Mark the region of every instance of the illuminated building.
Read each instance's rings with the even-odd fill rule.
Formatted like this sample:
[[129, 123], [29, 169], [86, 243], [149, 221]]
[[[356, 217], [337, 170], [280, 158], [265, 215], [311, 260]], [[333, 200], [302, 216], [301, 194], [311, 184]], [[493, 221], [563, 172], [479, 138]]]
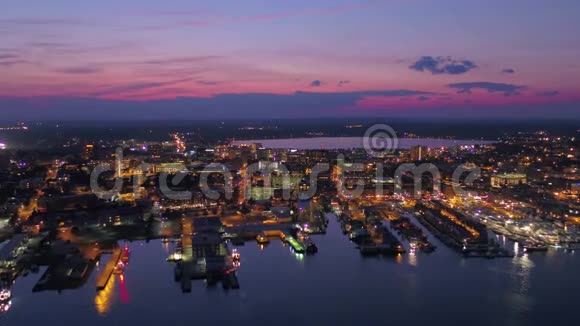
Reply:
[[121, 150], [118, 150], [114, 155], [115, 176], [116, 177], [121, 178], [122, 177], [123, 163], [123, 154]]
[[267, 200], [270, 198], [274, 197], [274, 195], [276, 188], [272, 187], [252, 187], [250, 190], [250, 198], [254, 199], [255, 200]]
[[259, 160], [263, 160], [270, 161], [274, 159], [275, 155], [273, 150], [268, 148], [261, 147], [257, 149], [257, 157]]
[[156, 143], [154, 144], [148, 144], [147, 147], [147, 151], [151, 156], [156, 157], [161, 157], [161, 154], [162, 156], [164, 152], [164, 148], [162, 144], [158, 144]]
[[94, 158], [94, 145], [92, 144], [86, 144], [82, 156], [83, 159], [86, 160], [90, 160]]
[[424, 146], [414, 146], [410, 148], [410, 155], [411, 161], [420, 161], [425, 159], [426, 157], [428, 152], [428, 148]]
[[154, 165], [153, 168], [154, 173], [171, 173], [188, 172], [187, 167], [182, 163], [176, 162], [178, 163], [163, 163]]
[[499, 174], [491, 176], [491, 186], [495, 188], [510, 187], [525, 184], [527, 183], [527, 176], [524, 174]]
[[580, 182], [576, 183], [572, 183], [570, 186], [570, 189], [572, 194], [579, 194], [580, 192]]

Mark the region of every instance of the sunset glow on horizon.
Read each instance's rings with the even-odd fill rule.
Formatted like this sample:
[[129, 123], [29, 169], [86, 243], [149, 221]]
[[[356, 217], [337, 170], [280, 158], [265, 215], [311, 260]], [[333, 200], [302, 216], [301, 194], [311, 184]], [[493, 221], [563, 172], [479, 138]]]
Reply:
[[524, 113], [534, 117], [580, 117], [580, 104], [580, 41], [578, 37], [580, 4], [574, 1], [487, 1], [478, 3], [461, 1], [302, 1], [282, 2], [252, 0], [240, 2], [210, 1], [132, 1], [116, 2], [40, 1], [33, 3], [6, 3], [0, 15], [0, 109], [5, 119], [66, 118], [70, 110], [81, 110], [90, 119], [101, 105], [109, 109], [153, 110], [190, 108], [193, 115], [211, 116], [208, 112], [215, 112], [217, 118], [259, 117], [270, 111], [273, 117], [303, 117], [315, 115], [381, 115], [429, 112], [450, 115], [468, 108], [471, 116], [512, 117]]

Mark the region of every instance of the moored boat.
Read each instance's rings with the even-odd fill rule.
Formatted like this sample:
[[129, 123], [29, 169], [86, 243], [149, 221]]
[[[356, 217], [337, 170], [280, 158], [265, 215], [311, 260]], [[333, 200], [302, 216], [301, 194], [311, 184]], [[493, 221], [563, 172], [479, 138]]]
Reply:
[[0, 292], [0, 302], [5, 302], [10, 300], [11, 298], [11, 291], [8, 289], [1, 289]]
[[548, 249], [546, 245], [540, 243], [536, 243], [526, 242], [528, 243], [524, 243], [524, 251], [529, 252], [536, 252], [547, 251]]

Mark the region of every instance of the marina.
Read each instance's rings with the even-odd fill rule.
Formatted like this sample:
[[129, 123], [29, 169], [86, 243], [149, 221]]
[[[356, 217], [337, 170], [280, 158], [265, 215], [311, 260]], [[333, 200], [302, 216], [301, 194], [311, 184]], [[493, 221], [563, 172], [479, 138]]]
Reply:
[[395, 230], [402, 235], [404, 239], [410, 243], [411, 249], [418, 249], [424, 252], [429, 253], [433, 252], [437, 248], [430, 243], [425, 233], [411, 221], [411, 217], [405, 217], [405, 216], [398, 219], [390, 221], [390, 226]]
[[78, 325], [83, 326], [238, 326], [392, 326], [580, 326], [577, 306], [580, 299], [580, 21], [580, 1], [517, 1], [255, 0], [233, 1], [3, 1], [0, 20], [0, 326]]
[[[211, 312], [217, 310], [204, 300], [208, 294], [231, 316], [236, 316], [237, 320], [234, 324], [243, 324], [250, 321], [239, 309], [238, 287], [251, 299], [244, 306], [246, 311], [259, 311], [266, 304], [269, 311], [265, 316], [272, 319], [292, 315], [283, 306], [301, 297], [314, 282], [326, 290], [325, 294], [311, 293], [313, 299], [321, 300], [329, 295], [338, 295], [339, 291], [346, 291], [351, 298], [350, 305], [341, 312], [330, 313], [330, 306], [318, 307], [338, 322], [356, 322], [351, 315], [356, 311], [364, 311], [369, 316], [378, 317], [379, 304], [371, 302], [364, 305], [357, 304], [355, 299], [365, 295], [371, 291], [396, 292], [413, 300], [423, 311], [436, 315], [436, 310], [422, 302], [419, 298], [430, 295], [428, 289], [436, 289], [451, 294], [438, 300], [449, 305], [459, 305], [474, 289], [480, 293], [493, 293], [498, 290], [496, 281], [498, 277], [515, 287], [503, 290], [505, 294], [514, 293], [534, 301], [521, 308], [506, 297], [498, 301], [485, 299], [482, 303], [503, 315], [513, 313], [523, 314], [520, 320], [525, 321], [540, 318], [526, 309], [540, 305], [566, 307], [567, 303], [559, 299], [545, 301], [538, 297], [538, 281], [533, 282], [528, 290], [524, 291], [517, 288], [519, 280], [529, 279], [530, 274], [544, 278], [548, 277], [548, 272], [543, 270], [545, 255], [535, 255], [516, 257], [492, 263], [507, 272], [497, 272], [481, 269], [481, 264], [490, 262], [467, 259], [441, 245], [436, 238], [434, 244], [439, 248], [432, 255], [417, 255], [410, 252], [399, 255], [374, 253], [380, 246], [356, 250], [341, 231], [340, 218], [330, 215], [327, 234], [310, 236], [322, 250], [315, 256], [300, 255], [279, 240], [282, 232], [274, 232], [268, 245], [261, 249], [255, 240], [248, 239], [246, 245], [237, 247], [229, 254], [232, 259], [241, 263], [235, 273], [211, 274], [198, 283], [195, 277], [189, 281], [182, 279], [173, 286], [168, 286], [178, 271], [177, 265], [165, 262], [168, 252], [164, 247], [168, 244], [170, 252], [181, 247], [181, 253], [189, 252], [181, 242], [160, 240], [130, 242], [131, 266], [119, 275], [113, 273], [104, 289], [98, 292], [99, 306], [83, 314], [88, 325], [97, 325], [102, 311], [106, 311], [107, 319], [113, 322], [122, 320], [133, 307], [157, 306], [156, 313], [170, 310], [161, 303], [168, 302], [177, 309], [185, 309], [194, 300], [200, 300], [200, 309]], [[34, 315], [17, 314], [21, 305], [26, 305], [26, 301], [15, 300], [30, 291], [36, 282], [35, 273], [30, 277], [19, 280], [12, 288], [11, 310], [17, 312], [1, 317], [8, 322], [19, 320], [34, 320]], [[83, 286], [74, 291], [65, 291], [49, 303], [51, 307], [45, 318], [49, 318], [72, 308], [85, 307], [90, 302], [64, 303], [84, 292], [88, 297], [95, 295], [93, 286]], [[308, 275], [328, 275], [341, 266], [348, 277], [360, 279], [355, 287], [348, 285], [339, 290], [333, 285], [337, 280], [321, 276], [309, 281]], [[410, 317], [411, 310], [403, 308], [391, 313], [390, 320], [418, 324], [422, 318]], [[417, 292], [400, 283], [411, 270], [421, 282], [421, 292]], [[458, 322], [476, 317], [483, 318], [484, 314], [474, 307], [467, 305], [465, 313], [455, 317]], [[264, 303], [257, 298], [267, 294], [273, 286], [291, 296], [272, 296], [273, 304]], [[459, 274], [473, 282], [473, 287], [449, 289], [446, 285], [454, 283]], [[568, 266], [573, 263], [564, 251], [559, 251], [551, 257]], [[223, 320], [213, 313], [198, 313], [199, 320], [207, 322]], [[164, 317], [167, 322], [177, 322], [185, 317], [185, 313], [175, 312]], [[145, 310], [142, 314], [143, 322], [154, 318], [155, 313]], [[395, 304], [397, 299], [382, 295], [382, 304]], [[97, 282], [103, 275], [93, 273], [87, 283]], [[203, 245], [203, 240], [192, 237], [191, 246]], [[272, 273], [288, 275], [282, 284]], [[181, 272], [194, 276], [194, 270], [187, 271], [185, 265], [181, 265]], [[106, 308], [103, 302], [114, 302], [114, 309]], [[154, 288], [158, 296], [143, 296]], [[531, 260], [537, 268], [523, 267], [529, 265]], [[184, 231], [188, 231], [188, 223], [183, 223]], [[437, 276], [438, 282], [433, 281], [433, 272]], [[307, 320], [311, 322], [314, 315], [310, 314]], [[215, 291], [215, 285], [220, 283], [219, 290]], [[413, 269], [418, 264], [422, 269]], [[101, 271], [107, 270], [103, 264]], [[192, 248], [191, 253], [199, 251]], [[340, 262], [334, 257], [341, 257]], [[121, 253], [119, 261], [123, 260]]]
[[354, 220], [350, 218], [348, 214], [343, 214], [337, 218], [340, 223], [343, 233], [348, 234], [348, 238], [355, 243], [357, 248], [363, 256], [371, 256], [380, 254], [385, 255], [399, 255], [405, 253], [405, 249], [400, 242], [388, 229], [382, 222], [381, 220], [375, 220], [372, 223], [368, 224], [360, 220]]
[[501, 258], [502, 257], [506, 258], [513, 257], [513, 254], [489, 238], [485, 226], [476, 223], [465, 219], [462, 215], [450, 211], [437, 203], [435, 204], [419, 205], [417, 215], [418, 221], [430, 231], [434, 236], [447, 245], [467, 257]]

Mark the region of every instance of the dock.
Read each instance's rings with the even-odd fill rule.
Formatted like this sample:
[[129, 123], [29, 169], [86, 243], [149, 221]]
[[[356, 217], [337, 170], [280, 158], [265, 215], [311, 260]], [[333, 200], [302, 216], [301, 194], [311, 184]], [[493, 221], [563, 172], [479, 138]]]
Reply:
[[437, 238], [445, 244], [460, 253], [465, 257], [499, 258], [504, 257], [508, 258], [513, 257], [513, 254], [496, 244], [490, 241], [487, 235], [487, 228], [483, 225], [470, 221], [462, 214], [440, 206], [436, 206], [437, 208], [421, 205], [420, 215], [416, 219], [424, 226]]
[[396, 231], [407, 241], [411, 244], [411, 248], [417, 247], [419, 249], [424, 252], [429, 253], [433, 252], [436, 247], [429, 242], [426, 234], [417, 226], [413, 223], [409, 217], [404, 216], [397, 219], [390, 221], [390, 225], [392, 229]]
[[111, 258], [98, 278], [96, 288], [98, 292], [104, 289], [109, 281], [121, 257], [122, 251], [118, 246], [113, 251]]

